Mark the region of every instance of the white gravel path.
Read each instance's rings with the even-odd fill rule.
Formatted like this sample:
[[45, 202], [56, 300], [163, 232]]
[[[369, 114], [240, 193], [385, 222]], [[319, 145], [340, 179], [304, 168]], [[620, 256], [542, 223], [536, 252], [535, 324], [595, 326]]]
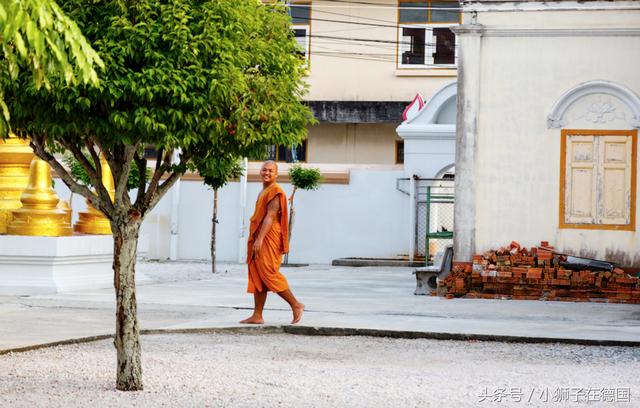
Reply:
[[[553, 392], [560, 388], [598, 389], [600, 401], [587, 405], [639, 407], [640, 400], [640, 348], [557, 345], [531, 345], [498, 343], [392, 339], [361, 337], [313, 337], [279, 334], [164, 334], [142, 336], [144, 391], [125, 393], [114, 391], [115, 352], [110, 340], [31, 351], [0, 356], [0, 407], [335, 407], [394, 407], [577, 406], [569, 402], [553, 403]], [[603, 388], [624, 398], [626, 390], [630, 391], [630, 402], [625, 404], [603, 403]], [[500, 388], [505, 388], [508, 395], [499, 405], [488, 401], [501, 393]], [[518, 391], [522, 392], [522, 402], [516, 402]], [[481, 402], [481, 394], [491, 395], [487, 400]], [[549, 402], [543, 401], [546, 388]], [[578, 406], [586, 406], [586, 396]], [[533, 391], [530, 403], [525, 402]]]

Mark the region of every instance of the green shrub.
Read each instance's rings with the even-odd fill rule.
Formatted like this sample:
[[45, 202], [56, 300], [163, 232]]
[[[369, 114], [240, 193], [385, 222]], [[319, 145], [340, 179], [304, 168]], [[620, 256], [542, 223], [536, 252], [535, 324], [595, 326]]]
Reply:
[[306, 168], [299, 165], [294, 165], [289, 168], [288, 173], [293, 186], [299, 189], [308, 190], [314, 190], [318, 189], [321, 181], [321, 174], [319, 168]]

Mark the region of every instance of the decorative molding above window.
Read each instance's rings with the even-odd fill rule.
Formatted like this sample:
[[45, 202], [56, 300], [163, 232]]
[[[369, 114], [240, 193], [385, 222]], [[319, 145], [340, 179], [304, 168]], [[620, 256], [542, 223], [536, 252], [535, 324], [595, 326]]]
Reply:
[[498, 27], [492, 27], [483, 29], [483, 36], [488, 37], [611, 37], [622, 36], [626, 37], [635, 36], [640, 36], [640, 28], [634, 27], [614, 27], [604, 28], [600, 27], [588, 28], [536, 28], [538, 27], [526, 28]]
[[[564, 93], [553, 106], [547, 120], [548, 128], [562, 128], [570, 124], [571, 120], [584, 119], [593, 123], [603, 123], [617, 119], [624, 120], [631, 128], [640, 128], [640, 99], [633, 91], [622, 85], [613, 82], [601, 80], [595, 80], [580, 84]], [[572, 106], [579, 101], [586, 105], [583, 114], [572, 118], [567, 117], [567, 113]], [[621, 114], [623, 110], [631, 111], [629, 115]], [[593, 101], [589, 103], [583, 99], [592, 97]]]

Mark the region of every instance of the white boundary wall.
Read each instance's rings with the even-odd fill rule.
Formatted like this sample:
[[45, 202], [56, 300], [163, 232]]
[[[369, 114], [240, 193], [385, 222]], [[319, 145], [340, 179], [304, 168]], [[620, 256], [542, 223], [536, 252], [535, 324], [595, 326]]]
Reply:
[[[318, 191], [297, 191], [295, 200], [296, 214], [289, 260], [293, 263], [329, 263], [334, 259], [344, 257], [369, 257], [382, 258], [408, 254], [407, 237], [410, 231], [407, 214], [408, 197], [396, 189], [396, 179], [403, 177], [403, 170], [351, 169], [349, 184], [323, 184]], [[177, 259], [210, 259], [210, 239], [213, 202], [213, 191], [199, 181], [181, 180], [178, 213]], [[217, 242], [217, 260], [238, 262], [239, 249], [243, 255], [246, 251], [245, 245], [240, 246], [240, 184], [234, 181], [219, 191]], [[147, 256], [153, 259], [168, 259], [170, 252], [171, 207], [174, 196], [171, 190], [144, 220], [141, 234], [147, 236], [149, 246]], [[262, 187], [260, 183], [250, 182], [247, 189], [247, 204], [245, 214], [247, 226], [254, 207], [256, 198]], [[61, 199], [69, 199], [69, 191], [59, 178], [55, 185]], [[77, 211], [84, 211], [84, 199], [75, 195], [74, 200], [74, 222], [77, 217]], [[284, 190], [289, 195], [293, 189], [290, 184], [282, 183]]]

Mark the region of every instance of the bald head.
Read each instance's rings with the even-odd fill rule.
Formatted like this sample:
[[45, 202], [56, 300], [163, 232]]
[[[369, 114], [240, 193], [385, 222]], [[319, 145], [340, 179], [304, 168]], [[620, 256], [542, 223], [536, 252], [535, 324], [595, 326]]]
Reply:
[[278, 167], [277, 162], [276, 162], [272, 160], [268, 160], [263, 163], [262, 167], [269, 166], [273, 166], [277, 173]]
[[277, 178], [278, 174], [278, 167], [276, 162], [271, 160], [267, 160], [269, 161], [265, 161], [261, 167], [260, 174], [263, 184], [265, 188], [275, 182]]

